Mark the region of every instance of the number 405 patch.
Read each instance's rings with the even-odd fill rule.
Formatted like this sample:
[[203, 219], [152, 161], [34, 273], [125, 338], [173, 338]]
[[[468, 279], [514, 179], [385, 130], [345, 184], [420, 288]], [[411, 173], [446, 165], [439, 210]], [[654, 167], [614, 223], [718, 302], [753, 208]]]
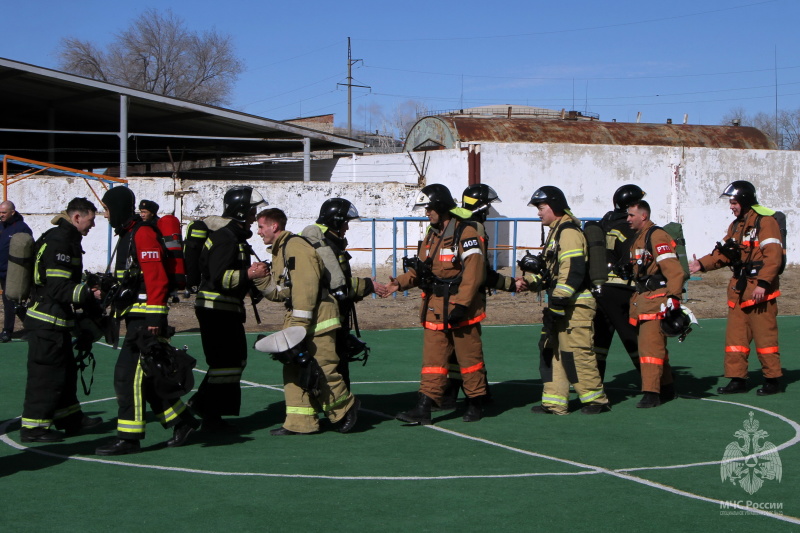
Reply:
[[471, 249], [479, 248], [479, 243], [478, 239], [474, 238], [470, 238], [472, 239], [468, 239], [462, 240], [461, 245], [464, 251], [467, 251]]

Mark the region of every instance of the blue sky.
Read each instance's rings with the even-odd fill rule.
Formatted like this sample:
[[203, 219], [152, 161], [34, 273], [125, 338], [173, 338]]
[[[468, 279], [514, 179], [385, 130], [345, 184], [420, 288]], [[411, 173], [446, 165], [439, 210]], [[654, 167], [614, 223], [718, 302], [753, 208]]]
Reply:
[[776, 105], [782, 110], [800, 109], [800, 41], [794, 28], [800, 17], [800, 0], [680, 0], [664, 1], [588, 0], [481, 2], [470, 0], [459, 2], [318, 2], [193, 1], [123, 2], [76, 0], [72, 2], [32, 0], [5, 4], [0, 57], [57, 69], [56, 51], [61, 37], [74, 36], [103, 45], [148, 7], [170, 8], [194, 30], [212, 29], [231, 34], [246, 68], [235, 86], [231, 108], [278, 120], [335, 112], [337, 125], [347, 125], [347, 91], [336, 83], [346, 83], [347, 37], [352, 37], [353, 58], [364, 60], [353, 69], [354, 83], [372, 88], [353, 90], [353, 127], [368, 130], [383, 129], [384, 119], [412, 101], [434, 111], [493, 104], [520, 104], [599, 113], [601, 120], [634, 121], [639, 111], [643, 122], [681, 122], [686, 113], [691, 124], [717, 124], [732, 108], [743, 108], [749, 113], [774, 113]]

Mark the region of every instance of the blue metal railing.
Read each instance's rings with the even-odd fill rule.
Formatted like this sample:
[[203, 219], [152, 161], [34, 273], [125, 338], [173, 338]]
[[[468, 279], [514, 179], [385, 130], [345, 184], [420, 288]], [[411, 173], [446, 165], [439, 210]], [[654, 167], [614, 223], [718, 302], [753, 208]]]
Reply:
[[[519, 250], [524, 249], [536, 249], [540, 247], [522, 247], [518, 245], [519, 235], [519, 222], [541, 222], [541, 218], [499, 218], [488, 218], [487, 222], [495, 223], [492, 234], [492, 257], [491, 262], [493, 269], [497, 270], [500, 251], [510, 251], [512, 259], [510, 263], [511, 271], [511, 277], [516, 277], [517, 271], [516, 257]], [[408, 241], [408, 222], [428, 222], [428, 217], [361, 218], [361, 222], [371, 222], [371, 269], [373, 278], [377, 276], [377, 252], [378, 248], [377, 223], [392, 223], [392, 277], [397, 277], [398, 253], [399, 249], [405, 252], [409, 250]], [[500, 223], [511, 223], [510, 248], [498, 247]], [[398, 246], [398, 227], [402, 223], [402, 247]], [[585, 218], [581, 222], [601, 220], [597, 218]], [[403, 293], [407, 296], [407, 290]]]

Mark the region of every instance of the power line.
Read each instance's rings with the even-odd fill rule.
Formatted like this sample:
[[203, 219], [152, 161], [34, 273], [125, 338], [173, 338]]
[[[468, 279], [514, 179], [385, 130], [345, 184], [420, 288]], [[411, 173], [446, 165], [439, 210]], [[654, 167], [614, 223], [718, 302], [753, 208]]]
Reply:
[[[718, 99], [712, 99], [688, 101], [666, 102], [642, 102], [611, 104], [613, 103], [601, 104], [593, 104], [592, 107], [617, 107], [667, 105], [679, 105], [703, 103], [725, 102], [743, 100], [750, 100], [768, 98], [774, 98], [774, 95], [767, 95], [763, 96], [748, 96]], [[400, 98], [441, 101], [459, 103], [459, 97], [433, 97], [417, 95], [408, 95], [385, 93], [372, 93], [373, 95]], [[560, 99], [556, 98], [542, 98], [539, 107], [561, 107], [570, 105], [571, 99], [569, 98]], [[489, 99], [474, 99], [466, 99], [464, 103], [483, 104], [496, 104], [499, 98]], [[503, 99], [504, 104], [509, 104], [526, 105], [530, 98], [526, 98], [524, 102], [520, 99]], [[779, 96], [794, 96], [800, 93], [784, 93]]]
[[[488, 79], [513, 80], [514, 81], [571, 81], [575, 79], [579, 80], [600, 81], [606, 80], [611, 81], [619, 81], [653, 79], [664, 79], [730, 75], [747, 74], [766, 72], [774, 72], [775, 68], [758, 69], [739, 71], [708, 73], [652, 76], [614, 77], [550, 77], [542, 76], [536, 77], [502, 76], [475, 74], [449, 73], [411, 70], [388, 67], [374, 66], [365, 64], [363, 68], [429, 75], [434, 75], [454, 77], [464, 77]], [[778, 68], [778, 70], [800, 69], [800, 65], [796, 66]]]
[[253, 104], [276, 98], [299, 91], [306, 88], [311, 87], [330, 80], [335, 79], [341, 78], [342, 74], [338, 72], [337, 74], [309, 84], [277, 94], [269, 96], [265, 98], [247, 103], [242, 105], [242, 107], [246, 107]]
[[307, 52], [303, 53], [284, 59], [279, 60], [272, 63], [267, 64], [256, 67], [250, 68], [243, 71], [245, 72], [251, 72], [265, 68], [266, 68], [302, 57], [313, 54], [322, 50], [335, 46], [339, 46], [341, 43], [341, 41], [337, 41], [337, 42], [326, 45]]
[[558, 34], [590, 31], [595, 30], [615, 28], [681, 19], [695, 17], [727, 11], [746, 8], [775, 2], [779, 0], [766, 0], [735, 6], [680, 15], [612, 24], [606, 25], [535, 32], [531, 33], [497, 35], [479, 36], [472, 35], [464, 37], [436, 37], [393, 39], [379, 39], [359, 38], [359, 40], [371, 42], [413, 42], [436, 41], [463, 41], [467, 40], [472, 41], [479, 39], [500, 39], [539, 36]]

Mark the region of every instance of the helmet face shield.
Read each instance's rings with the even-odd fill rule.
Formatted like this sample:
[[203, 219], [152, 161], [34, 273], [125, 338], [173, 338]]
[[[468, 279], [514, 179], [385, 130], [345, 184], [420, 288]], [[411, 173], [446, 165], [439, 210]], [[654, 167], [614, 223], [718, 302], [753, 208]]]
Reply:
[[251, 187], [247, 186], [235, 186], [228, 190], [225, 194], [223, 201], [224, 210], [222, 216], [234, 219], [240, 222], [246, 222], [249, 215], [260, 205], [267, 205], [266, 201], [260, 193]]
[[474, 212], [480, 212], [488, 210], [491, 203], [501, 202], [496, 192], [490, 186], [483, 184], [476, 184], [470, 186], [465, 189], [462, 195], [462, 202], [461, 207]]
[[330, 198], [323, 203], [320, 209], [319, 216], [316, 221], [317, 224], [322, 225], [335, 232], [340, 232], [345, 222], [359, 218], [360, 216], [355, 206], [349, 200], [342, 198]]
[[745, 210], [758, 203], [756, 196], [756, 190], [752, 183], [747, 181], [739, 180], [731, 183], [724, 190], [720, 197], [730, 200], [736, 200]]
[[265, 206], [269, 204], [266, 200], [257, 190], [253, 189], [251, 193], [250, 202], [250, 207], [257, 207], [263, 204]]
[[421, 208], [427, 208], [440, 213], [448, 212], [452, 209], [457, 207], [456, 203], [447, 187], [441, 184], [431, 184], [422, 188], [418, 194], [412, 211], [416, 213]]
[[528, 204], [526, 205], [536, 207], [541, 203], [548, 203], [548, 195], [541, 189], [537, 189], [533, 194]]
[[351, 203], [346, 215], [345, 217], [345, 221], [356, 220], [360, 219], [360, 216], [355, 206]]
[[417, 196], [412, 210], [413, 213], [424, 213], [424, 212], [432, 202], [426, 193], [420, 191]]
[[564, 213], [570, 208], [563, 193], [558, 187], [548, 185], [540, 187], [534, 192], [528, 205], [538, 207], [538, 205], [544, 203], [550, 206], [554, 213], [559, 215]]
[[728, 185], [720, 196], [720, 198], [726, 198], [736, 197], [741, 191], [738, 187], [737, 189], [735, 182]]

